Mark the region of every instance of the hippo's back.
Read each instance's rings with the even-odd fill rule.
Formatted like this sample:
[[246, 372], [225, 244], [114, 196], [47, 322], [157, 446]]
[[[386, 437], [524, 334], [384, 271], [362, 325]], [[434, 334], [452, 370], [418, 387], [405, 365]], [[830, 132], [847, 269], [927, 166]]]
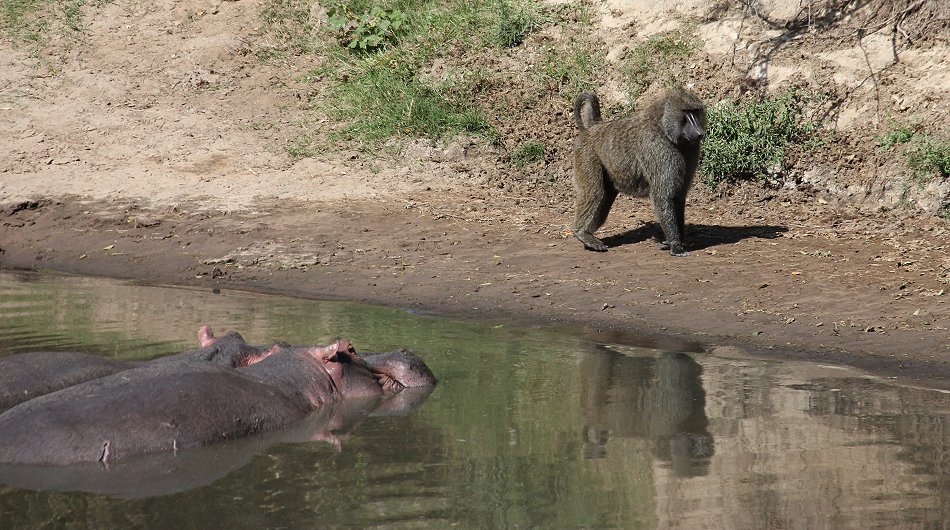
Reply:
[[0, 412], [31, 399], [84, 382], [113, 374], [134, 367], [133, 363], [77, 352], [56, 352], [40, 351], [13, 355], [0, 358]]
[[281, 427], [300, 419], [309, 412], [277, 389], [244, 376], [240, 371], [204, 362], [145, 365], [77, 385], [27, 401], [0, 414], [0, 463], [41, 464], [67, 464], [102, 461], [153, 453], [174, 452], [184, 448], [210, 444]]

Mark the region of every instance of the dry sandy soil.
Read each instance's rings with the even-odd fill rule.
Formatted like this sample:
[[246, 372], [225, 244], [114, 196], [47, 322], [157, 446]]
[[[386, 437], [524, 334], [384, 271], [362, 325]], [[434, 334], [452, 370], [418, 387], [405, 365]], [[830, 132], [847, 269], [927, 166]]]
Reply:
[[[250, 54], [260, 5], [252, 0], [217, 2], [104, 3], [88, 16], [84, 40], [55, 56], [39, 57], [4, 41], [0, 52], [0, 266], [39, 268], [171, 284], [277, 292], [316, 298], [344, 299], [529, 324], [581, 326], [592, 338], [698, 351], [808, 359], [856, 366], [877, 373], [950, 389], [950, 260], [947, 222], [915, 209], [868, 209], [792, 187], [773, 191], [746, 185], [720, 195], [697, 189], [688, 204], [689, 258], [674, 258], [657, 248], [652, 210], [645, 202], [621, 198], [601, 234], [612, 248], [606, 253], [586, 252], [566, 229], [572, 219], [571, 196], [563, 191], [498, 185], [499, 162], [474, 143], [433, 144], [419, 141], [393, 157], [343, 151], [295, 161], [282, 150], [310, 93], [296, 76], [306, 64], [262, 64]], [[566, 154], [572, 127], [568, 108], [549, 123], [567, 138], [559, 160], [545, 168], [569, 183]], [[605, 32], [632, 27], [617, 2], [602, 2]]]

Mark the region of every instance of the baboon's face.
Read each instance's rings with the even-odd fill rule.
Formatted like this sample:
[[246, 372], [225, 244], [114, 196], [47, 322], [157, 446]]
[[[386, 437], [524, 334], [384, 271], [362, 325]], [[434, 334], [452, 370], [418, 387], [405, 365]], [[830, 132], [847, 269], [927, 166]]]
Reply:
[[680, 126], [680, 137], [684, 143], [692, 144], [697, 143], [702, 140], [705, 134], [705, 114], [702, 109], [685, 109], [682, 114], [682, 120]]
[[706, 127], [706, 117], [705, 108], [701, 101], [693, 94], [685, 91], [674, 91], [669, 94], [664, 102], [661, 119], [664, 131], [671, 142], [682, 147], [690, 147], [695, 146], [704, 138]]

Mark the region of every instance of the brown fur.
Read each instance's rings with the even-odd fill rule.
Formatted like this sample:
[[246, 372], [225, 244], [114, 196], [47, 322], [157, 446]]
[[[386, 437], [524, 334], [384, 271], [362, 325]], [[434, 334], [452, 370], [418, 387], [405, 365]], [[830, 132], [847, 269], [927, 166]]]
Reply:
[[576, 194], [576, 214], [573, 230], [575, 236], [590, 250], [607, 251], [607, 246], [592, 234], [603, 225], [618, 193], [651, 198], [666, 239], [660, 246], [677, 256], [688, 255], [683, 246], [685, 200], [699, 161], [699, 148], [706, 129], [705, 105], [693, 94], [680, 88], [666, 92], [634, 115], [607, 122], [601, 120], [599, 102], [595, 93], [581, 93], [574, 102], [574, 115], [580, 130], [574, 149], [574, 182]]

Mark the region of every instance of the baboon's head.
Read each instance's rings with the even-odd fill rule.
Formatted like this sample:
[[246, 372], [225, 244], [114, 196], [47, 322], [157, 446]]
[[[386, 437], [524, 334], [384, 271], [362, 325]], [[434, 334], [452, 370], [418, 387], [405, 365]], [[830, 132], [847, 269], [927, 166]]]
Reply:
[[706, 127], [706, 114], [704, 105], [695, 94], [682, 89], [670, 90], [664, 100], [662, 120], [662, 125], [665, 133], [671, 142], [677, 145], [689, 146], [696, 145], [704, 138]]

